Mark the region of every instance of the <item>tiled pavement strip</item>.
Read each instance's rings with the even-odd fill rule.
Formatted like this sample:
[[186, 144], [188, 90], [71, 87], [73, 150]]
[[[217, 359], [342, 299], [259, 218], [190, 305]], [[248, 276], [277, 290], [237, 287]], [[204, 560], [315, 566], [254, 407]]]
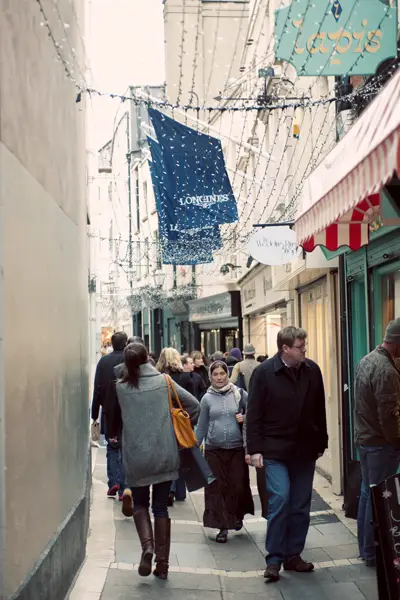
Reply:
[[355, 534], [355, 521], [344, 518], [341, 509], [342, 500], [331, 493], [329, 483], [316, 473], [314, 484], [311, 525], [303, 557], [315, 563], [315, 572], [311, 574], [282, 573], [281, 582], [267, 585], [263, 577], [264, 563], [265, 522], [260, 516], [260, 505], [256, 487], [252, 487], [257, 511], [255, 517], [247, 518], [242, 532], [231, 534], [227, 545], [216, 545], [214, 531], [202, 528], [203, 492], [198, 492], [190, 495], [185, 503], [176, 503], [171, 510], [172, 525], [171, 568], [168, 582], [161, 582], [153, 577], [139, 578], [137, 571], [137, 562], [140, 555], [140, 546], [132, 519], [123, 518], [120, 503], [106, 498], [105, 450], [101, 448], [93, 452], [93, 491], [90, 527], [87, 549], [87, 558], [70, 594], [69, 600], [125, 600], [142, 598], [149, 600], [175, 599], [180, 600], [255, 600], [260, 597], [270, 600], [377, 600], [375, 571], [365, 567], [357, 558], [358, 553]]

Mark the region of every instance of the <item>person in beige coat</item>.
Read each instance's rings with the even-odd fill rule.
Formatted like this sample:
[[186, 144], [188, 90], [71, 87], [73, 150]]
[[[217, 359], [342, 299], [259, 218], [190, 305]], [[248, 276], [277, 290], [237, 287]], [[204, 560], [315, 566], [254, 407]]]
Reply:
[[[251, 343], [245, 346], [243, 351], [244, 359], [243, 361], [239, 362], [234, 366], [230, 380], [231, 382], [248, 391], [251, 377], [254, 371], [259, 365], [255, 358], [255, 348]], [[241, 378], [242, 382], [239, 382]]]

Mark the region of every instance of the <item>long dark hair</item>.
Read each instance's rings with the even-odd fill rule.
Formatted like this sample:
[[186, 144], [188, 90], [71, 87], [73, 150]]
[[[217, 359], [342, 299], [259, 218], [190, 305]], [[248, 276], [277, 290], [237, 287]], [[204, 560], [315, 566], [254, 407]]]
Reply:
[[124, 353], [124, 360], [126, 368], [123, 373], [121, 381], [127, 383], [131, 386], [138, 388], [140, 372], [140, 366], [148, 362], [148, 354], [144, 345], [139, 343], [131, 343], [126, 346]]

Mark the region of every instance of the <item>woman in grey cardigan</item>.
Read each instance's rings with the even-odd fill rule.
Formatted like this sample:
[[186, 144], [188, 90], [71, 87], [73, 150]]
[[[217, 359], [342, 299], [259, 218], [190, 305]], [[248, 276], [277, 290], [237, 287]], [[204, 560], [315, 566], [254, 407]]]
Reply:
[[[142, 344], [133, 343], [126, 347], [124, 355], [125, 367], [123, 375], [116, 385], [118, 401], [122, 420], [122, 453], [127, 485], [131, 492], [124, 493], [123, 502], [123, 513], [131, 516], [133, 499], [133, 516], [142, 547], [142, 554], [139, 569], [140, 576], [150, 576], [154, 550], [156, 555], [156, 567], [153, 574], [162, 579], [166, 579], [168, 574], [171, 523], [169, 518], [167, 505], [171, 482], [178, 479], [180, 462], [177, 443], [171, 419], [166, 378], [148, 363], [148, 352]], [[192, 424], [196, 423], [200, 409], [198, 401], [190, 394], [178, 385], [175, 385], [180, 400], [184, 408], [190, 415]], [[152, 507], [155, 522], [154, 535], [149, 513], [150, 499], [150, 486], [153, 486]]]
[[254, 507], [249, 478], [249, 469], [246, 463], [243, 435], [243, 429], [247, 404], [247, 393], [229, 382], [228, 366], [223, 361], [215, 361], [210, 368], [211, 387], [202, 399], [200, 416], [196, 433], [199, 446], [205, 440], [205, 457], [217, 480], [205, 488], [205, 508], [203, 522], [205, 527], [219, 529], [216, 539], [217, 543], [226, 543], [228, 538], [228, 530], [233, 529], [239, 531], [243, 526], [243, 519], [246, 514], [254, 514]]

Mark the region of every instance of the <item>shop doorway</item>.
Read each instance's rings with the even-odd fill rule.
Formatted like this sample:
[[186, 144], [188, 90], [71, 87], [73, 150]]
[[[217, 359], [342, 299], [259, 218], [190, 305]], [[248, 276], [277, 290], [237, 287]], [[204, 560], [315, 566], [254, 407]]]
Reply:
[[374, 347], [382, 343], [387, 325], [393, 319], [400, 317], [400, 260], [377, 268], [372, 271], [371, 278], [371, 287], [373, 304], [374, 308], [373, 313], [373, 339]]
[[235, 347], [239, 347], [239, 329], [235, 329], [221, 328], [222, 329], [207, 330], [201, 331], [201, 350], [207, 358], [209, 357], [217, 351], [228, 352]]

